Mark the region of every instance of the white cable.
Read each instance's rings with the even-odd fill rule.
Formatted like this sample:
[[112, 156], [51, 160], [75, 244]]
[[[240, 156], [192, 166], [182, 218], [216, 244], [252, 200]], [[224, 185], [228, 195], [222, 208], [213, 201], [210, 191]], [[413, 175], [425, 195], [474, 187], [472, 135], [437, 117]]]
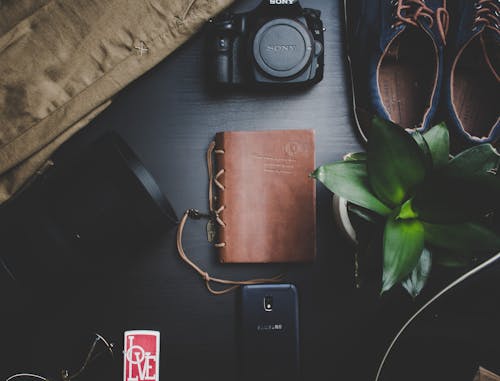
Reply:
[[30, 377], [45, 381], [49, 381], [47, 379], [41, 376], [33, 374], [27, 373], [19, 373], [21, 374], [16, 374], [6, 379], [6, 381], [8, 381], [12, 380], [17, 377]]
[[382, 371], [384, 365], [390, 353], [396, 342], [405, 330], [417, 316], [421, 314], [427, 307], [444, 294], [471, 276], [500, 259], [500, 252], [496, 254], [496, 255], [480, 264], [451, 283], [438, 293], [421, 307], [403, 326], [400, 330], [396, 335], [389, 346], [383, 357], [377, 372], [376, 376], [375, 381], [378, 381]]
[[16, 279], [15, 277], [7, 265], [2, 257], [0, 257], [0, 263], [9, 276], [13, 281], [16, 281]]

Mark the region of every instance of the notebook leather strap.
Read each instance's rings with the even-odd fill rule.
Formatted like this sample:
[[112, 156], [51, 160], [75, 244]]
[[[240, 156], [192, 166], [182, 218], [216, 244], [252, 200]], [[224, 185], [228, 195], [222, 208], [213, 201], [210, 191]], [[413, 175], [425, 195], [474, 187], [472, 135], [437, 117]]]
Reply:
[[[214, 205], [214, 198], [213, 185], [217, 186], [220, 190], [224, 190], [224, 185], [218, 181], [222, 170], [214, 175], [212, 154], [225, 154], [222, 150], [215, 150], [215, 142], [211, 142], [207, 152], [207, 163], [209, 179], [209, 206], [210, 214], [201, 213], [195, 209], [189, 209], [185, 211], [179, 223], [176, 242], [179, 255], [182, 259], [202, 277], [205, 282], [207, 288], [213, 295], [221, 295], [236, 289], [241, 285], [245, 285], [281, 282], [284, 278], [284, 273], [270, 278], [261, 278], [238, 281], [236, 280], [229, 280], [213, 277], [205, 271], [188, 257], [184, 250], [182, 240], [184, 228], [189, 218], [194, 219], [207, 218], [212, 219], [218, 224], [220, 228], [224, 228], [225, 225], [219, 214], [222, 210], [223, 206], [216, 209]], [[214, 289], [211, 283], [216, 283], [227, 286], [222, 289]], [[220, 242], [213, 245], [219, 248], [226, 243]]]

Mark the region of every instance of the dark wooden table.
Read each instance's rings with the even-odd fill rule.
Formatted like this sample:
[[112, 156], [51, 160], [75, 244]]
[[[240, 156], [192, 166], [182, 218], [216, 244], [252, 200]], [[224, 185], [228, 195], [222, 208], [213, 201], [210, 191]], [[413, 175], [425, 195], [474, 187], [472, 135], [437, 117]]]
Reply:
[[[4, 233], [16, 229], [16, 234], [6, 234], [1, 254], [15, 260], [21, 281], [15, 281], [0, 270], [2, 305], [2, 347], [0, 351], [0, 379], [17, 371], [30, 371], [44, 375], [56, 374], [61, 367], [78, 363], [86, 347], [78, 344], [95, 330], [118, 344], [118, 355], [112, 379], [120, 380], [122, 335], [126, 329], [158, 329], [162, 334], [161, 380], [235, 380], [237, 372], [237, 353], [235, 341], [236, 292], [217, 297], [210, 295], [197, 275], [179, 259], [174, 245], [175, 229], [166, 229], [164, 233], [136, 248], [117, 248], [92, 259], [94, 266], [86, 270], [76, 286], [66, 279], [56, 277], [54, 253], [32, 238], [34, 231], [21, 231], [34, 212], [22, 206], [22, 197], [4, 216]], [[338, 1], [303, 0], [304, 5], [321, 9], [325, 27], [325, 75], [323, 81], [313, 87], [298, 91], [252, 92], [248, 91], [212, 92], [206, 85], [203, 72], [203, 31], [157, 66], [118, 95], [111, 106], [65, 146], [70, 147], [110, 129], [118, 130], [151, 172], [179, 216], [188, 208], [207, 209], [207, 174], [204, 154], [210, 141], [218, 131], [311, 128], [316, 130], [316, 160], [318, 165], [340, 159], [347, 152], [362, 150], [352, 122], [344, 56], [342, 10]], [[353, 249], [335, 227], [331, 210], [331, 194], [318, 184], [317, 203], [318, 207], [317, 258], [312, 265], [220, 265], [214, 249], [206, 242], [205, 221], [190, 223], [185, 234], [185, 247], [190, 256], [212, 274], [238, 279], [271, 275], [282, 270], [287, 271], [286, 281], [295, 284], [299, 290], [303, 380], [373, 380], [378, 361], [391, 336], [410, 313], [449, 278], [438, 278], [415, 303], [398, 288], [381, 298], [374, 289], [355, 289], [353, 277]], [[420, 357], [406, 357], [402, 351], [403, 369], [394, 370], [395, 379], [412, 379], [419, 371], [436, 380]], [[233, 9], [240, 11], [253, 8], [259, 0], [241, 0]], [[482, 290], [489, 295], [499, 285], [490, 278]], [[498, 331], [488, 329], [486, 334], [498, 340]], [[424, 357], [428, 351], [421, 345], [415, 352]], [[414, 364], [416, 368], [401, 376], [408, 364]], [[433, 314], [426, 320], [431, 326], [437, 319]], [[475, 307], [467, 305], [465, 316]], [[472, 379], [466, 371], [461, 379]]]

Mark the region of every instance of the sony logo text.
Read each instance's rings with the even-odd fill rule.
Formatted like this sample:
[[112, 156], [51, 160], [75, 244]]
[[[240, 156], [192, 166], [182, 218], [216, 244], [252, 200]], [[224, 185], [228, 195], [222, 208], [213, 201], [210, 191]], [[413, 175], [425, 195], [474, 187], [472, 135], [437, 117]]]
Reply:
[[297, 47], [296, 45], [268, 45], [267, 48], [268, 51], [281, 52], [295, 51]]
[[294, 4], [296, 0], [271, 0], [268, 2], [272, 5], [290, 5]]

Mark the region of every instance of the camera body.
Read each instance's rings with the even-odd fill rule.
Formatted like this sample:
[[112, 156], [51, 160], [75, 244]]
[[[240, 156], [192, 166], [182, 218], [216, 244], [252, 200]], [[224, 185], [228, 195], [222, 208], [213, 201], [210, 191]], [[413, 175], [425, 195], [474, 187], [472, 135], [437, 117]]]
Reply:
[[310, 84], [319, 82], [323, 78], [324, 52], [323, 24], [320, 18], [321, 11], [302, 7], [297, 0], [263, 0], [258, 7], [246, 13], [224, 13], [210, 21], [210, 32], [208, 36], [209, 58], [209, 76], [216, 84], [225, 85], [294, 84]]

